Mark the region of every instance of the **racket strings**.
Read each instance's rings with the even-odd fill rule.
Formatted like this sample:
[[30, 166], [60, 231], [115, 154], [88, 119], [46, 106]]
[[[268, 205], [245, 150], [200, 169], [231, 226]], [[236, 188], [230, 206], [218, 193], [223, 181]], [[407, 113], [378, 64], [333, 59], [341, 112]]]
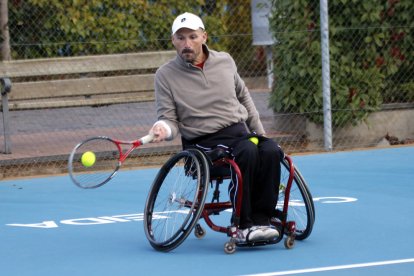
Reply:
[[[103, 184], [111, 178], [117, 170], [119, 166], [119, 161], [120, 153], [116, 144], [110, 140], [102, 138], [95, 138], [87, 141], [79, 146], [74, 153], [72, 164], [72, 177], [76, 183], [84, 188], [92, 188]], [[90, 159], [85, 162], [82, 157], [89, 152], [93, 153], [94, 158]]]

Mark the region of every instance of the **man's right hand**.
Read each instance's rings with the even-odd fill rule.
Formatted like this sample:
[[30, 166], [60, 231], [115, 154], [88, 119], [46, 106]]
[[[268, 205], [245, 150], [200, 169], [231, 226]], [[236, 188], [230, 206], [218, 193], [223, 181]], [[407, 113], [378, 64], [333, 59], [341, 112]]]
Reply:
[[154, 135], [154, 138], [152, 142], [159, 143], [157, 142], [161, 142], [165, 140], [171, 135], [167, 128], [166, 127], [164, 122], [156, 122], [150, 130], [149, 133]]

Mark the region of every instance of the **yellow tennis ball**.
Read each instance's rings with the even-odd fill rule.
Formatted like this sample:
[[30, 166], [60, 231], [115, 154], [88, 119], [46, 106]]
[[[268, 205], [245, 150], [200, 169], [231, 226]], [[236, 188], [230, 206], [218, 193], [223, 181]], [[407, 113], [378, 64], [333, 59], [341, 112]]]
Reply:
[[250, 137], [249, 140], [256, 145], [258, 145], [259, 141], [260, 140], [256, 137]]
[[91, 151], [86, 151], [88, 152], [83, 153], [81, 158], [81, 162], [83, 166], [88, 167], [89, 167], [93, 166], [96, 160], [96, 158], [95, 154]]

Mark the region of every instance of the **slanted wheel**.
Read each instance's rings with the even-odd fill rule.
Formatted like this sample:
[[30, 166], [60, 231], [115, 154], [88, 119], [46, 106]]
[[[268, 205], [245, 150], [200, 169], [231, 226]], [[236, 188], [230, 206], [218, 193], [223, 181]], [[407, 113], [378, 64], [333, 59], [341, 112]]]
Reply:
[[[295, 233], [295, 240], [304, 240], [311, 234], [315, 218], [315, 211], [312, 196], [306, 183], [303, 177], [298, 170], [295, 166], [292, 185], [290, 190], [289, 201], [287, 216], [287, 221], [294, 221], [296, 225]], [[285, 157], [282, 162], [281, 171], [281, 180], [279, 192], [279, 198], [277, 208], [280, 212], [282, 210], [285, 199], [286, 190], [290, 173], [290, 157]]]
[[209, 179], [209, 164], [204, 154], [197, 150], [185, 150], [174, 155], [162, 166], [153, 183], [146, 201], [144, 213], [144, 228], [146, 236], [153, 248], [160, 251], [169, 251], [180, 245], [188, 236], [197, 222], [203, 209], [208, 187]]
[[236, 246], [234, 242], [230, 241], [231, 242], [226, 242], [224, 248], [225, 253], [229, 254], [233, 254], [236, 250]]
[[204, 228], [199, 224], [196, 224], [194, 231], [195, 236], [199, 239], [204, 238], [206, 234], [206, 232]]

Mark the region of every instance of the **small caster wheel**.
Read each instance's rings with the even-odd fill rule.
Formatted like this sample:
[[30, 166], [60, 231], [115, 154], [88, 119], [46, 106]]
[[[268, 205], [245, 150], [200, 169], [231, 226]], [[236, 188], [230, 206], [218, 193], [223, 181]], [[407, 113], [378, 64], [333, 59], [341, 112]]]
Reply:
[[199, 239], [203, 238], [206, 234], [206, 232], [203, 227], [199, 224], [196, 224], [196, 228], [195, 226], [194, 232], [195, 236]]
[[294, 247], [295, 241], [294, 237], [290, 236], [288, 236], [285, 240], [284, 245], [286, 249], [290, 249]]
[[224, 248], [225, 253], [229, 254], [233, 254], [235, 252], [236, 248], [236, 246], [234, 242], [226, 242]]

